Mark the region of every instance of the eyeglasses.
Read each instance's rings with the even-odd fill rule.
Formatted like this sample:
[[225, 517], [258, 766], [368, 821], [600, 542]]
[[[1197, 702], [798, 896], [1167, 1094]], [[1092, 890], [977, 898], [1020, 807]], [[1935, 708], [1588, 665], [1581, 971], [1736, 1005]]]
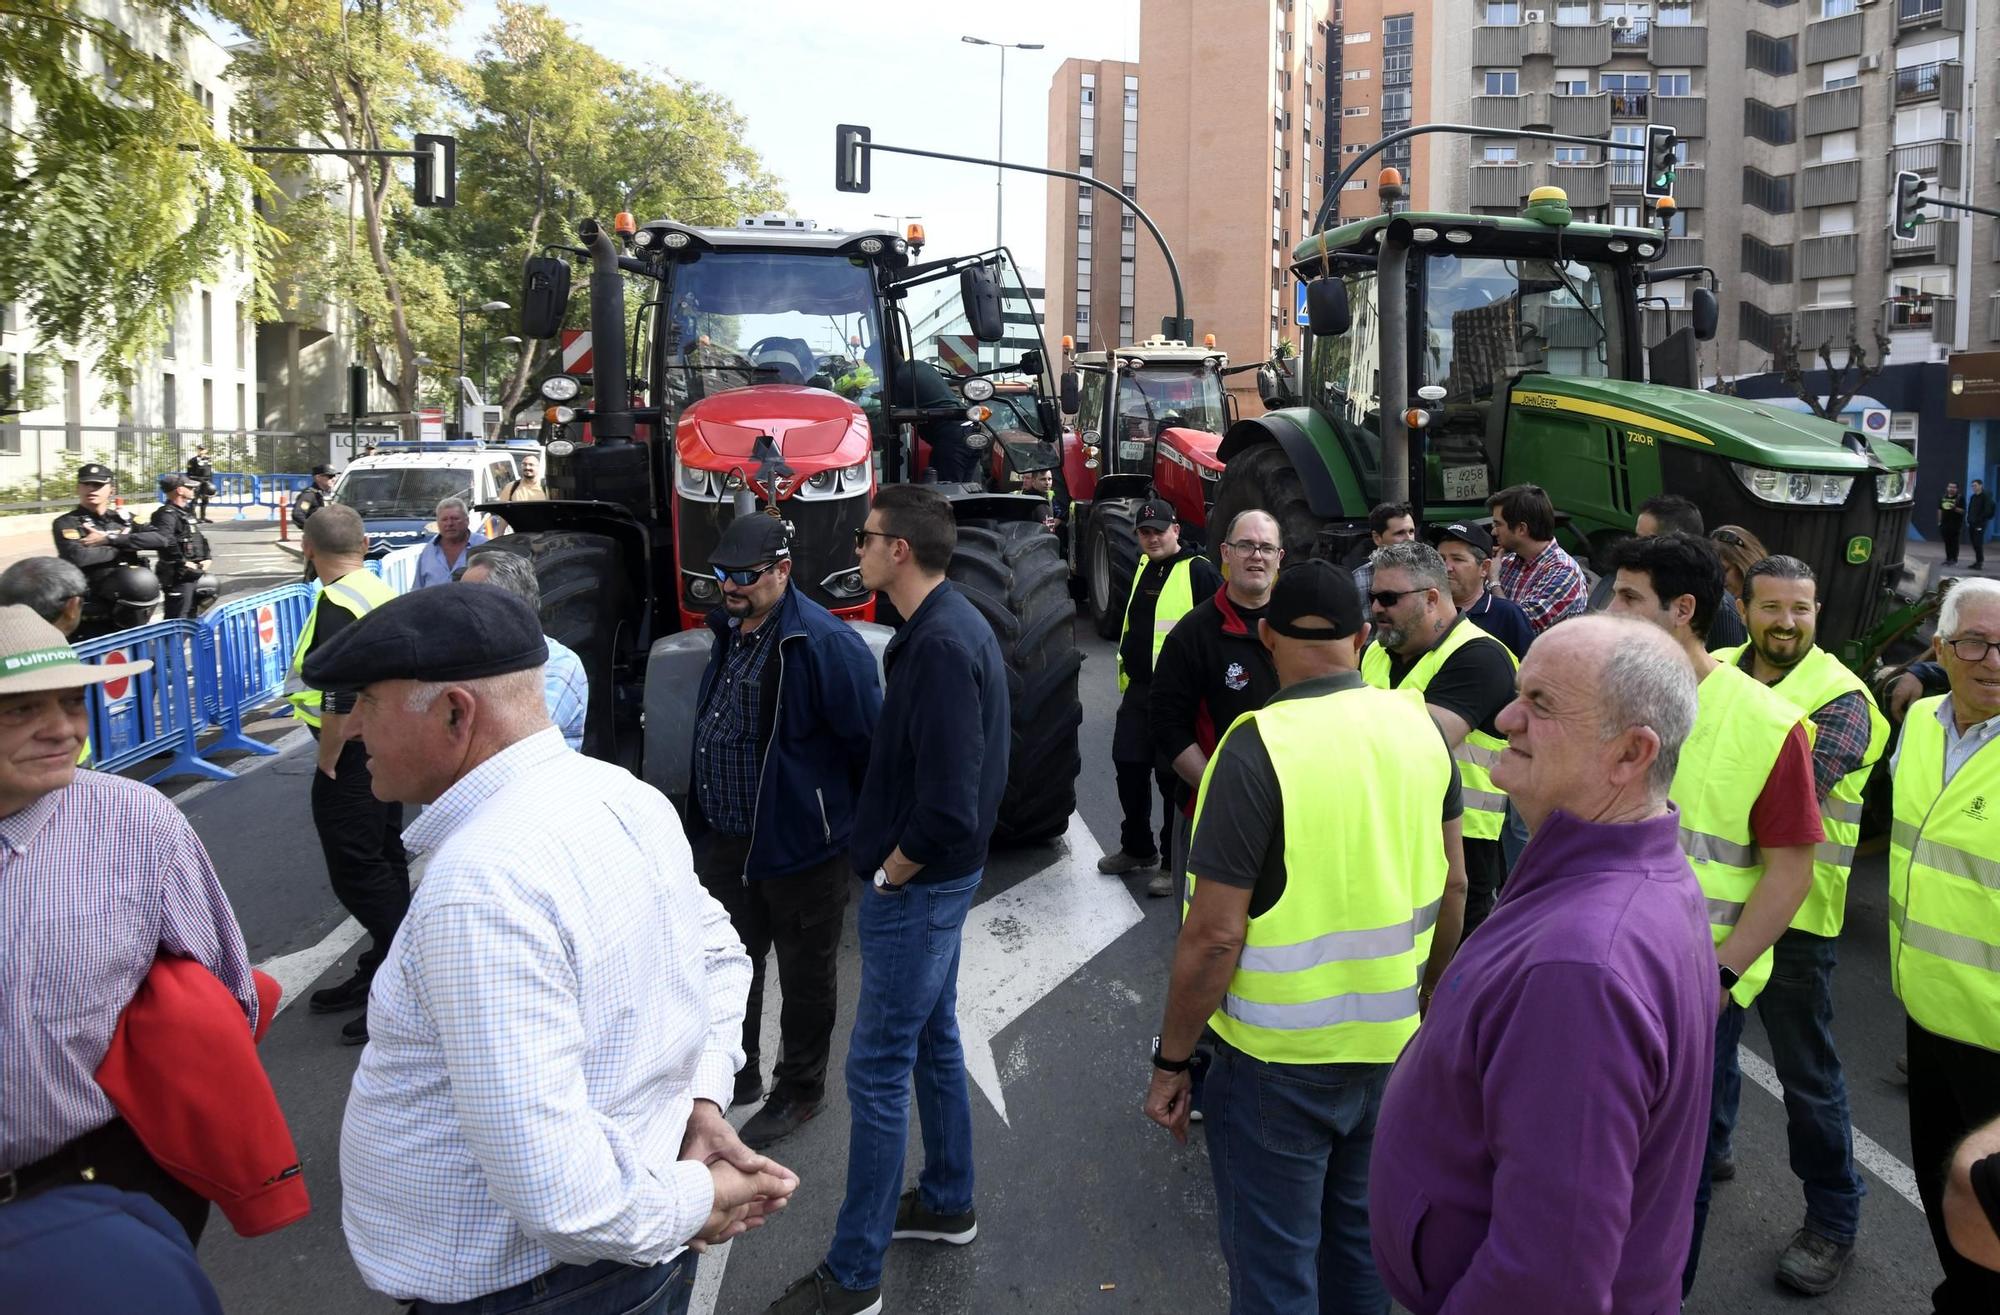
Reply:
[[1246, 557], [1275, 558], [1283, 554], [1282, 546], [1246, 541], [1226, 541], [1225, 546]]
[[1428, 592], [1428, 587], [1397, 591], [1373, 591], [1368, 596], [1371, 602], [1376, 606], [1386, 610], [1393, 607], [1404, 597], [1413, 594]]
[[1992, 650], [2000, 649], [2000, 641], [1991, 641], [1976, 637], [1963, 637], [1956, 639], [1945, 641], [1960, 660], [1968, 663], [1978, 663], [1983, 661]]
[[747, 587], [753, 585], [766, 574], [775, 568], [776, 563], [772, 562], [757, 567], [742, 569], [727, 569], [719, 567], [712, 567], [713, 573], [718, 582], [732, 583], [740, 587]]
[[869, 537], [880, 537], [886, 540], [894, 540], [904, 537], [884, 532], [874, 531], [863, 528], [858, 528], [853, 531], [855, 551], [863, 550]]

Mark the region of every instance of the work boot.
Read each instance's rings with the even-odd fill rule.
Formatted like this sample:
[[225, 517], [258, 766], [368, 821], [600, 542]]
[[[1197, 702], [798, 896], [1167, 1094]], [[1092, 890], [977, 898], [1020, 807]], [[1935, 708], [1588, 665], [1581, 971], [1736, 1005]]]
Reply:
[[892, 1239], [933, 1241], [965, 1246], [977, 1236], [975, 1212], [969, 1209], [963, 1213], [944, 1215], [931, 1210], [922, 1201], [919, 1189], [905, 1191], [900, 1199]]
[[1150, 878], [1147, 884], [1147, 893], [1149, 897], [1159, 898], [1172, 896], [1175, 892], [1175, 883], [1171, 875], [1165, 872], [1159, 872]]
[[1159, 858], [1157, 854], [1149, 856], [1136, 856], [1122, 850], [1102, 857], [1097, 864], [1097, 871], [1107, 875], [1121, 875], [1131, 872], [1154, 868], [1158, 866]]
[[753, 1064], [747, 1064], [736, 1074], [732, 1100], [732, 1107], [752, 1104], [761, 1099], [763, 1092], [761, 1077], [758, 1067]]
[[350, 1046], [366, 1044], [369, 1040], [367, 1025], [367, 1016], [365, 1010], [361, 1015], [351, 1020], [341, 1028], [340, 1039], [341, 1044]]
[[1709, 1175], [1712, 1183], [1720, 1183], [1730, 1181], [1736, 1176], [1737, 1166], [1732, 1154], [1724, 1154], [1709, 1161]]
[[358, 972], [342, 983], [313, 992], [308, 999], [309, 1011], [313, 1013], [335, 1013], [366, 1007], [373, 974]]
[[882, 1304], [879, 1285], [863, 1292], [842, 1288], [823, 1264], [811, 1273], [791, 1285], [780, 1298], [767, 1308], [765, 1315], [880, 1315]]
[[1787, 1247], [1779, 1256], [1776, 1273], [1779, 1282], [1808, 1295], [1822, 1295], [1837, 1285], [1851, 1259], [1854, 1249], [1853, 1244], [1840, 1244], [1805, 1226], [1796, 1231]]
[[775, 1094], [741, 1129], [741, 1138], [750, 1149], [762, 1151], [790, 1134], [816, 1114], [819, 1103]]

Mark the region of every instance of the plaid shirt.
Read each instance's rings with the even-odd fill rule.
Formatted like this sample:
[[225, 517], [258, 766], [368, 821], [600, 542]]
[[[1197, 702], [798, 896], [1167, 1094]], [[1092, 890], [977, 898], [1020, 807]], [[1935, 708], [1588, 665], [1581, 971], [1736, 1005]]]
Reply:
[[763, 671], [773, 646], [769, 639], [778, 627], [768, 619], [746, 638], [735, 620], [730, 623], [730, 649], [701, 710], [696, 732], [694, 776], [703, 816], [719, 834], [747, 838], [752, 832], [762, 756], [759, 738], [762, 725]]
[[[1815, 727], [1812, 753], [1817, 797], [1822, 806], [1840, 780], [1866, 764], [1871, 725], [1868, 713], [1868, 696], [1860, 691], [1851, 691], [1830, 701], [1809, 716]], [[1741, 670], [1753, 675], [1754, 648], [1746, 644], [1737, 661]]]
[[1587, 608], [1587, 587], [1583, 572], [1573, 558], [1552, 540], [1530, 564], [1511, 551], [1501, 559], [1499, 593], [1521, 607], [1535, 633], [1539, 634], [1558, 622], [1584, 613]]

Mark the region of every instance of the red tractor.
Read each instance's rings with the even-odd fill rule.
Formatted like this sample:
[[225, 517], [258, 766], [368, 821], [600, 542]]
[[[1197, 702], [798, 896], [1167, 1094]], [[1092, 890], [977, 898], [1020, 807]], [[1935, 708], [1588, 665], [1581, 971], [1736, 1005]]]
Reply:
[[[549, 502], [509, 504], [502, 510], [517, 533], [495, 541], [536, 561], [548, 631], [582, 656], [592, 682], [586, 751], [630, 765], [671, 795], [685, 792], [696, 680], [711, 637], [701, 620], [720, 600], [708, 556], [731, 518], [772, 509], [791, 527], [794, 588], [857, 624], [897, 621], [888, 603], [862, 586], [853, 543], [878, 483], [931, 480], [951, 502], [960, 528], [949, 579], [991, 622], [1009, 669], [1014, 729], [1009, 783], [997, 838], [1026, 841], [1060, 835], [1074, 809], [1081, 710], [1067, 575], [1038, 499], [987, 489], [980, 466], [992, 437], [972, 414], [993, 406], [995, 374], [1029, 382], [1006, 399], [1011, 420], [1050, 443], [1060, 423], [1034, 315], [1002, 311], [1030, 305], [1006, 250], [925, 262], [919, 232], [836, 232], [772, 215], [727, 229], [621, 219], [613, 232], [586, 221], [580, 248], [560, 249], [589, 261], [595, 384], [586, 410], [583, 380], [557, 374], [540, 385], [549, 406]], [[564, 321], [571, 269], [562, 255], [539, 255], [526, 264], [522, 333], [552, 338]], [[627, 316], [627, 283], [639, 292], [637, 313]]]

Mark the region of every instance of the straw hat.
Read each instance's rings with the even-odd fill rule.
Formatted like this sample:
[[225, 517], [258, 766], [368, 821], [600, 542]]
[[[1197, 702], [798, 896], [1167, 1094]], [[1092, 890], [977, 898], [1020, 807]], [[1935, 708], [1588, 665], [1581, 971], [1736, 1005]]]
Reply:
[[114, 665], [85, 664], [59, 630], [24, 605], [0, 606], [0, 696], [81, 688], [137, 674], [152, 669], [150, 659]]

